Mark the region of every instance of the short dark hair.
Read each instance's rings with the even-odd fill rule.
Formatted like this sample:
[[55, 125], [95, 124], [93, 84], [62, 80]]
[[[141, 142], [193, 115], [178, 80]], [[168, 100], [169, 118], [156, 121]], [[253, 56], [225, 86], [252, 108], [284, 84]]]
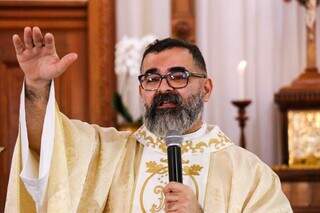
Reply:
[[188, 42], [184, 40], [172, 38], [164, 38], [166, 39], [159, 40], [157, 39], [152, 43], [147, 46], [143, 54], [143, 56], [141, 62], [141, 69], [144, 60], [146, 56], [150, 53], [158, 53], [165, 50], [175, 48], [175, 47], [180, 48], [184, 48], [188, 50], [192, 56], [195, 63], [202, 71], [207, 72], [206, 67], [205, 61], [200, 50], [199, 49], [196, 45]]

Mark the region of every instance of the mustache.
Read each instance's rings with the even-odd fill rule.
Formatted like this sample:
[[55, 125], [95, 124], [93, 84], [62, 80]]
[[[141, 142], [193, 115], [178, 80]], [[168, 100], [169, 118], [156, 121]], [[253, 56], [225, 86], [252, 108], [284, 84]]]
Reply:
[[164, 93], [159, 93], [154, 96], [151, 107], [150, 106], [151, 110], [155, 110], [157, 107], [161, 105], [165, 102], [172, 103], [176, 105], [177, 106], [181, 106], [183, 104], [183, 100], [180, 94], [179, 94], [175, 92], [166, 92]]

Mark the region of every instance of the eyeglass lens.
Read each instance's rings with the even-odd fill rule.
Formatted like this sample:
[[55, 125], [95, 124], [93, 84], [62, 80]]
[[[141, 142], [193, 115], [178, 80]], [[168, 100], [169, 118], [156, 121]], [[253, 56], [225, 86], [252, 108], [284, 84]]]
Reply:
[[168, 73], [162, 77], [159, 73], [155, 73], [147, 72], [146, 73], [140, 80], [143, 88], [147, 90], [154, 90], [158, 89], [163, 78], [165, 78], [170, 87], [176, 88], [176, 89], [185, 87], [188, 83], [188, 75], [187, 71], [183, 68], [177, 67], [175, 67], [170, 69]]

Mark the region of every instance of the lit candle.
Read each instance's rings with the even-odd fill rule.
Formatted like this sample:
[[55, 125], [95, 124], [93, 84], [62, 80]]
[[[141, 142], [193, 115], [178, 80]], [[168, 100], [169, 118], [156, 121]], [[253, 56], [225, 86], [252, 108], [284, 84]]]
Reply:
[[245, 99], [245, 71], [247, 64], [248, 63], [244, 60], [243, 60], [239, 63], [238, 68], [238, 72], [239, 80], [238, 84], [239, 98], [241, 100]]

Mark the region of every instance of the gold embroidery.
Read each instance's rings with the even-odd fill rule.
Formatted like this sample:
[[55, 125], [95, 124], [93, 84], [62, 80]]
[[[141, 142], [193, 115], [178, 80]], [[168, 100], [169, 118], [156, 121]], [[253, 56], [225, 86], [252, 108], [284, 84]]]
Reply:
[[202, 142], [195, 143], [191, 141], [186, 141], [182, 143], [181, 148], [182, 153], [185, 153], [191, 151], [192, 153], [196, 153], [198, 152], [202, 153], [204, 152], [204, 148], [206, 148], [209, 146], [206, 143]]
[[165, 197], [163, 191], [164, 187], [159, 185], [160, 186], [156, 186], [154, 189], [154, 193], [156, 194], [160, 194], [159, 203], [158, 205], [154, 204], [152, 206], [150, 210], [151, 213], [160, 212], [164, 205], [164, 201]]
[[[168, 159], [162, 158], [161, 158], [159, 163], [158, 163], [154, 161], [150, 161], [146, 162], [146, 172], [151, 174], [146, 178], [146, 179], [143, 184], [141, 189], [140, 198], [140, 204], [141, 208], [144, 213], [146, 212], [146, 207], [145, 207], [143, 202], [143, 198], [145, 191], [145, 189], [150, 179], [156, 175], [163, 175], [167, 173], [168, 173], [168, 168], [166, 163]], [[183, 166], [183, 174], [190, 177], [194, 185], [196, 192], [196, 196], [198, 200], [199, 192], [199, 187], [197, 182], [195, 178], [195, 176], [200, 176], [200, 173], [203, 168], [201, 165], [197, 164], [187, 165], [191, 162], [188, 160], [183, 160], [182, 164], [186, 166]], [[153, 191], [155, 194], [159, 194], [159, 199], [158, 197], [159, 203], [157, 204], [153, 203], [151, 207], [150, 212], [154, 213], [159, 212], [164, 208], [164, 194], [163, 192], [164, 186], [158, 185], [154, 187]], [[166, 184], [165, 183], [161, 181], [162, 184]]]
[[154, 173], [150, 175], [145, 181], [142, 187], [140, 194], [140, 205], [143, 213], [147, 213], [146, 212], [143, 201], [143, 197], [145, 189], [146, 186], [149, 181], [156, 173]]
[[199, 187], [194, 176], [190, 176], [191, 180], [192, 180], [196, 190], [196, 197], [198, 201], [199, 198]]
[[167, 150], [166, 146], [165, 141], [164, 143], [163, 139], [158, 138], [154, 138], [151, 136], [147, 136], [147, 132], [142, 130], [138, 132], [138, 136], [142, 138], [145, 142], [146, 145], [153, 148], [159, 148], [162, 152], [166, 153], [166, 148]]
[[[161, 162], [167, 164], [168, 162], [169, 161], [165, 158], [161, 158], [160, 161]], [[190, 160], [188, 160], [182, 159], [182, 164], [189, 164], [190, 162]]]
[[197, 176], [201, 175], [199, 173], [203, 167], [199, 165], [195, 164], [194, 165], [188, 166], [184, 166], [183, 169], [185, 175], [192, 176]]
[[[225, 147], [230, 144], [231, 144], [231, 140], [227, 137], [220, 131], [218, 131], [217, 134], [213, 135], [212, 138], [204, 139], [196, 141], [192, 141], [190, 140], [184, 141], [181, 145], [181, 150], [182, 154], [187, 153], [202, 153], [207, 149], [213, 148], [217, 150], [221, 149]], [[136, 133], [137, 138], [138, 140], [143, 142], [146, 146], [151, 147], [157, 149], [163, 153], [166, 153], [167, 150], [166, 145], [163, 139], [162, 138], [158, 138], [153, 135], [143, 128], [140, 128]]]
[[219, 149], [231, 143], [231, 140], [221, 132], [218, 132], [217, 137], [218, 138], [213, 138], [209, 140], [209, 146], [213, 145], [216, 149]]
[[145, 131], [140, 131], [139, 133], [142, 138], [143, 136], [143, 138], [148, 146], [155, 148], [161, 144], [161, 142], [157, 140], [154, 140], [152, 136], [147, 136], [147, 132]]
[[[155, 161], [150, 161], [146, 162], [146, 173], [149, 173], [143, 183], [142, 186], [139, 197], [140, 207], [142, 212], [160, 212], [164, 207], [164, 196], [163, 189], [167, 181], [163, 179], [167, 175], [168, 171], [167, 164], [167, 159], [161, 158], [159, 162]], [[197, 153], [212, 152], [217, 151], [232, 144], [229, 138], [226, 137], [218, 128], [216, 129], [210, 127], [209, 132], [205, 136], [200, 138], [196, 140], [191, 140], [184, 141], [181, 145], [181, 150], [182, 154], [188, 153], [192, 154]], [[166, 145], [163, 139], [157, 137], [153, 134], [148, 131], [145, 127], [141, 127], [135, 134], [136, 139], [147, 147], [153, 148], [162, 153], [166, 153], [167, 149]], [[183, 160], [183, 174], [189, 177], [194, 188], [197, 200], [199, 196], [199, 188], [196, 177], [200, 175], [203, 170], [202, 166], [198, 164], [190, 164], [190, 160]], [[146, 189], [153, 190], [154, 194], [148, 196], [153, 196], [156, 200], [150, 205], [149, 203], [147, 208], [144, 203], [144, 195], [146, 195]], [[152, 186], [147, 184], [153, 183], [153, 178], [157, 178], [158, 180], [154, 180], [155, 182], [159, 181], [160, 185]]]
[[146, 162], [147, 170], [146, 172], [149, 173], [158, 174], [162, 174], [167, 172], [167, 167], [159, 163], [158, 165], [155, 161], [148, 161], [150, 162]]

